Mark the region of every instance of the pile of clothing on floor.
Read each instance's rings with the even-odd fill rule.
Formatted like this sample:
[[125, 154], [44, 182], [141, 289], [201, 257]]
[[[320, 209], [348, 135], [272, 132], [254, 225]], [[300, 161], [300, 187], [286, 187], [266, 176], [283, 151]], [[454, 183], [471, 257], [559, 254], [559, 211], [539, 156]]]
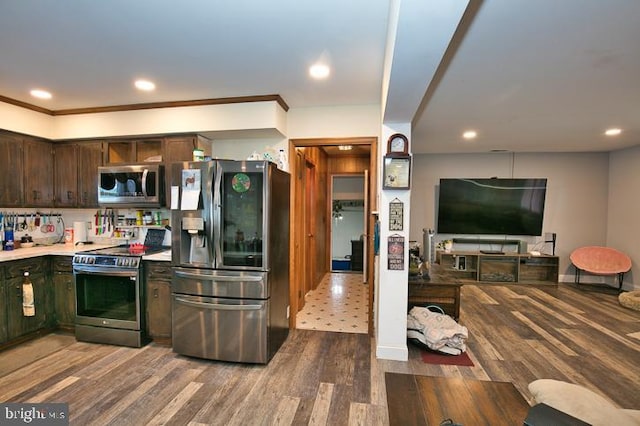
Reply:
[[439, 312], [435, 312], [426, 307], [416, 307], [411, 309], [407, 317], [407, 338], [420, 346], [424, 346], [431, 350], [447, 354], [458, 355], [466, 351], [466, 341], [468, 337], [468, 331], [466, 327], [459, 324], [452, 318], [448, 315]]

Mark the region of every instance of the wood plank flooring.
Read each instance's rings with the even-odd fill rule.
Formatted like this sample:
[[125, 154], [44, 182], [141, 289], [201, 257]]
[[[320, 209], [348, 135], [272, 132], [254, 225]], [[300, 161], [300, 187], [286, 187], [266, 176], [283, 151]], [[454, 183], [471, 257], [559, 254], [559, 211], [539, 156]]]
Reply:
[[523, 424], [530, 407], [514, 386], [508, 382], [484, 381], [461, 378], [424, 376], [393, 373], [385, 373], [385, 381], [388, 394], [389, 418], [391, 426], [432, 425], [440, 425], [444, 420], [449, 419], [457, 424], [469, 425], [511, 426]]
[[476, 366], [466, 367], [424, 364], [421, 360], [419, 349], [410, 346], [408, 363], [375, 359], [375, 341], [367, 335], [293, 329], [284, 345], [267, 366], [234, 364], [194, 359], [175, 354], [168, 347], [152, 344], [138, 349], [78, 342], [71, 336], [54, 334], [29, 343], [29, 350], [21, 346], [0, 352], [0, 402], [68, 402], [71, 425], [117, 425], [166, 424], [173, 425], [272, 424], [389, 425], [384, 373], [389, 372], [441, 377], [458, 377], [489, 381], [511, 382], [528, 402], [533, 403], [526, 384], [537, 378], [553, 378], [581, 384], [601, 393], [617, 405], [626, 408], [640, 408], [640, 377], [637, 366], [640, 359], [640, 313], [619, 306], [616, 294], [584, 291], [562, 283], [558, 288], [536, 288], [512, 285], [498, 286], [463, 286], [461, 322], [469, 328], [469, 354]]

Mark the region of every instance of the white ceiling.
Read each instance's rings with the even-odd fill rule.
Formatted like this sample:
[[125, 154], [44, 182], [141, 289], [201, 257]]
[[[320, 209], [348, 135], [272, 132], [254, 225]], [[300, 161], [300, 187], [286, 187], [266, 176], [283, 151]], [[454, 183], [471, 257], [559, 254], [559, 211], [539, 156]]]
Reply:
[[[340, 105], [367, 105], [380, 103], [385, 91], [385, 121], [413, 121], [412, 150], [418, 153], [513, 151], [605, 151], [640, 144], [640, 47], [640, 0], [472, 0], [459, 26], [458, 22], [468, 0], [324, 0], [320, 2], [293, 0], [182, 0], [111, 0], [102, 2], [81, 0], [1, 1], [0, 6], [0, 95], [52, 110], [170, 101], [277, 94], [292, 108]], [[385, 75], [387, 31], [396, 10], [400, 12], [394, 58]], [[307, 76], [307, 67], [320, 58], [331, 64], [333, 73], [327, 81], [311, 81]], [[131, 87], [134, 78], [150, 78], [158, 85], [154, 93], [138, 93]], [[48, 101], [33, 100], [28, 93], [34, 86], [52, 91], [55, 97]], [[621, 126], [623, 134], [612, 140], [601, 135], [609, 126]], [[480, 136], [473, 142], [464, 142], [460, 135], [468, 127], [477, 130]]]

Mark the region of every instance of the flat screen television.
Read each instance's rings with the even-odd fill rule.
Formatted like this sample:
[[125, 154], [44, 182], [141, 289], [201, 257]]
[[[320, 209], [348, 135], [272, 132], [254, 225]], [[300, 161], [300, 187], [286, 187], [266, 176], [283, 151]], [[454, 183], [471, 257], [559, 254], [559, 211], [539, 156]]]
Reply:
[[528, 236], [541, 236], [544, 212], [547, 178], [478, 178], [460, 179], [441, 179], [439, 188], [437, 232], [441, 234], [474, 234]]

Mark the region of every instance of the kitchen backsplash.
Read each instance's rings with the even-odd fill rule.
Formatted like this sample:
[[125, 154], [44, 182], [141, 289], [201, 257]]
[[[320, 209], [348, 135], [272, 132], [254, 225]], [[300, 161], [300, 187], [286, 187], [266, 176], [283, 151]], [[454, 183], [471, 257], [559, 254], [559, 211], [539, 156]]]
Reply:
[[[14, 227], [14, 241], [20, 241], [23, 236], [27, 235], [31, 237], [36, 244], [47, 245], [65, 242], [65, 229], [74, 229], [74, 222], [85, 222], [87, 227], [87, 241], [102, 244], [119, 244], [144, 242], [148, 226], [158, 227], [170, 225], [170, 209], [148, 209], [142, 210], [142, 215], [135, 209], [61, 209], [45, 210], [33, 208], [14, 208], [0, 210], [5, 225], [9, 221], [17, 223]], [[167, 229], [163, 245], [171, 245], [171, 233]], [[0, 241], [4, 241], [4, 232], [0, 232]], [[107, 219], [111, 221], [108, 227]], [[138, 224], [142, 218], [142, 225]]]

